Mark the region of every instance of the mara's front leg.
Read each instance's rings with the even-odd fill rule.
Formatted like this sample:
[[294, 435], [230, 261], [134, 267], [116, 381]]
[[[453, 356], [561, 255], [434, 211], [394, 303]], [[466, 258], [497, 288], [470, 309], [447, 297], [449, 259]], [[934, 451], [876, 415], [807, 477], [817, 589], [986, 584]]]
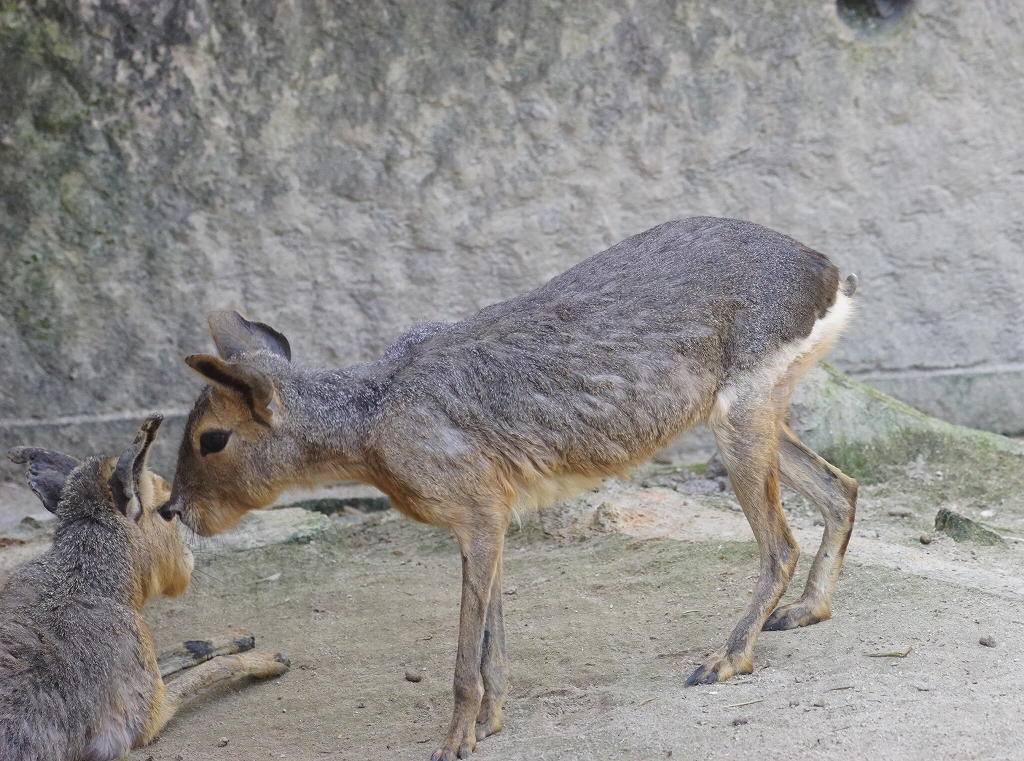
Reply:
[[[452, 761], [466, 758], [474, 751], [477, 740], [477, 717], [489, 713], [492, 723], [496, 717], [500, 727], [501, 699], [491, 704], [490, 708], [484, 706], [485, 678], [483, 674], [486, 625], [492, 594], [500, 598], [500, 589], [494, 588], [500, 562], [505, 525], [495, 521], [495, 525], [474, 525], [471, 530], [457, 527], [455, 532], [461, 549], [463, 576], [459, 637], [454, 682], [454, 711], [449, 731], [442, 746], [431, 756], [431, 761]], [[499, 666], [493, 644], [488, 635], [489, 666]], [[501, 679], [504, 679], [503, 656], [504, 635], [501, 631]], [[488, 668], [488, 679], [495, 672]]]
[[484, 692], [476, 722], [476, 737], [478, 741], [502, 730], [502, 710], [508, 687], [506, 649], [503, 614], [502, 583], [502, 537], [486, 615], [481, 654], [481, 673]]

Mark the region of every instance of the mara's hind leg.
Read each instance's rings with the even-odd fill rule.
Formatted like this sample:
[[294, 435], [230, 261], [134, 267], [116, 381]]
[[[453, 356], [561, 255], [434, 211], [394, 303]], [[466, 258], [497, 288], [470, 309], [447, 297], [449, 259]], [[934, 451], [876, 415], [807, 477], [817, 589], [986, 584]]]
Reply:
[[186, 641], [174, 648], [157, 653], [157, 661], [161, 676], [165, 677], [196, 666], [220, 655], [238, 654], [253, 649], [255, 642], [254, 636], [243, 630], [214, 637], [208, 640], [194, 640]]
[[280, 653], [251, 651], [240, 654], [219, 656], [188, 669], [184, 674], [166, 684], [161, 684], [150, 709], [150, 716], [146, 724], [143, 736], [137, 746], [145, 745], [153, 740], [186, 700], [218, 683], [233, 679], [248, 677], [263, 679], [279, 676], [289, 669], [290, 661]]
[[803, 444], [788, 426], [783, 424], [778, 456], [778, 461], [783, 482], [816, 504], [821, 511], [825, 524], [822, 541], [809, 573], [804, 592], [798, 600], [776, 609], [763, 626], [765, 630], [785, 630], [817, 623], [830, 617], [830, 604], [853, 527], [858, 489], [857, 482], [823, 459]]
[[687, 685], [725, 680], [736, 674], [750, 673], [753, 667], [752, 656], [755, 643], [765, 621], [780, 599], [793, 575], [799, 554], [799, 549], [782, 510], [780, 501], [777, 452], [780, 423], [777, 408], [767, 400], [747, 398], [741, 401], [722, 401], [721, 394], [710, 423], [716, 437], [721, 455], [738, 499], [752, 529], [760, 549], [760, 573], [753, 597], [730, 635], [725, 648], [707, 659], [686, 681]]

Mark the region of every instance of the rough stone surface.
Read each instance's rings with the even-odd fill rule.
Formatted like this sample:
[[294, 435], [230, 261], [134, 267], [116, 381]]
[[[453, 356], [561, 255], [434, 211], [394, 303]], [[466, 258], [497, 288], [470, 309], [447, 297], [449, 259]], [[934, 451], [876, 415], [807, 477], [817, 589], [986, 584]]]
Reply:
[[851, 475], [867, 481], [882, 481], [911, 464], [926, 462], [975, 475], [987, 473], [995, 485], [1019, 482], [1017, 471], [1024, 468], [1024, 443], [1004, 436], [952, 424], [924, 414], [838, 371], [824, 361], [810, 370], [796, 389], [791, 402], [791, 425], [810, 447]]
[[[656, 223], [700, 213], [748, 218], [788, 232], [861, 276], [860, 316], [833, 356], [839, 366], [924, 409], [999, 431], [1024, 431], [1024, 229], [1018, 208], [1024, 191], [1023, 6], [1015, 0], [968, 4], [923, 0], [877, 33], [844, 23], [832, 2], [737, 0], [728, 4], [661, 0], [577, 3], [529, 1], [294, 3], [186, 0], [30, 3], [3, 1], [0, 12], [0, 448], [31, 441], [86, 452], [113, 449], [150, 409], [178, 422], [198, 388], [180, 358], [211, 347], [202, 316], [213, 308], [236, 307], [285, 331], [302, 362], [344, 364], [371, 358], [414, 320], [454, 319], [538, 284], [584, 257]], [[155, 461], [166, 470], [173, 448], [168, 445]]]
[[223, 534], [201, 540], [201, 550], [207, 552], [242, 551], [279, 544], [308, 542], [330, 527], [330, 519], [320, 513], [293, 507], [269, 510], [255, 511], [246, 514], [235, 528]]
[[941, 508], [935, 516], [935, 529], [946, 533], [957, 542], [969, 541], [985, 545], [997, 545], [1003, 543], [1002, 537], [979, 523], [946, 508]]

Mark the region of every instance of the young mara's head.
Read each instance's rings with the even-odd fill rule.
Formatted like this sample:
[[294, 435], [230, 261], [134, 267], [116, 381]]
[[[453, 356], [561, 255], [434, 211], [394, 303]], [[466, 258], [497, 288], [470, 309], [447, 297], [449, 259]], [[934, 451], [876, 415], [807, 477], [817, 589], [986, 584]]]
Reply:
[[127, 557], [111, 558], [111, 563], [122, 563], [129, 569], [136, 604], [140, 609], [145, 600], [156, 594], [179, 595], [188, 587], [194, 562], [192, 553], [182, 538], [179, 523], [174, 517], [161, 515], [159, 509], [168, 499], [172, 490], [165, 480], [148, 469], [148, 457], [163, 417], [154, 414], [143, 423], [133, 443], [120, 456], [101, 459], [91, 458], [81, 462], [67, 455], [39, 448], [21, 447], [12, 450], [7, 454], [12, 461], [29, 465], [27, 476], [30, 485], [46, 509], [58, 517], [58, 534], [66, 527], [83, 521], [103, 525], [128, 538], [127, 550], [123, 544], [111, 545], [112, 551], [127, 552]]

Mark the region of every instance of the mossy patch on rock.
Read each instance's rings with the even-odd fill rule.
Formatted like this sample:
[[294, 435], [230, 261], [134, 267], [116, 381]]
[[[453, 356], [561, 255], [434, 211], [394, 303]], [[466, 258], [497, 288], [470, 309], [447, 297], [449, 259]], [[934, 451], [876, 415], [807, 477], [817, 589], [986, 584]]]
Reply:
[[[951, 476], [973, 474], [973, 478], [963, 479], [963, 489], [977, 490], [979, 473], [986, 473], [986, 479], [998, 492], [1024, 485], [1024, 444], [1004, 436], [950, 424], [924, 414], [841, 373], [827, 363], [821, 363], [801, 381], [793, 397], [791, 419], [793, 427], [809, 446], [850, 475], [866, 483], [877, 483], [904, 473], [907, 466], [921, 459], [942, 474], [944, 485], [960, 490]], [[979, 496], [964, 492], [963, 497]]]
[[935, 522], [935, 530], [944, 532], [957, 542], [969, 541], [985, 545], [998, 545], [1006, 543], [999, 535], [980, 524], [960, 514], [945, 508], [941, 508], [936, 515]]

